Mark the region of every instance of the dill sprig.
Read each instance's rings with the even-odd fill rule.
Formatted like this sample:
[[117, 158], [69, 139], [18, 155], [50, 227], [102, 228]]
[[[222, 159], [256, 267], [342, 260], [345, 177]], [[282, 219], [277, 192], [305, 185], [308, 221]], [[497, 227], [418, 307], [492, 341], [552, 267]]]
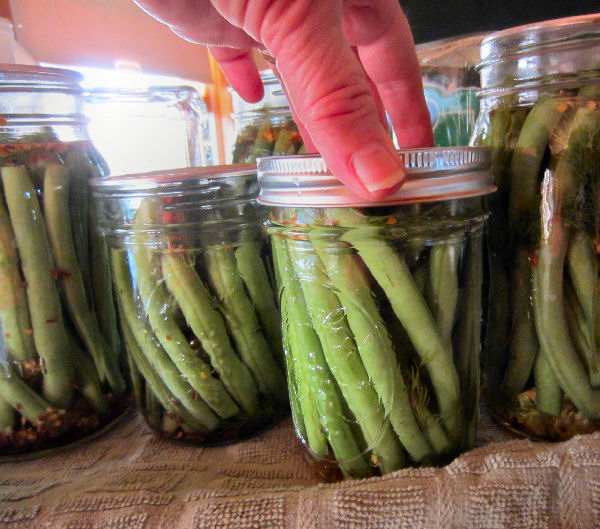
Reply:
[[600, 177], [600, 111], [593, 110], [588, 119], [571, 132], [568, 143], [568, 148], [565, 154], [566, 161], [569, 165], [573, 184], [568, 192], [563, 198], [563, 219], [566, 224], [585, 230], [595, 242], [598, 239]]

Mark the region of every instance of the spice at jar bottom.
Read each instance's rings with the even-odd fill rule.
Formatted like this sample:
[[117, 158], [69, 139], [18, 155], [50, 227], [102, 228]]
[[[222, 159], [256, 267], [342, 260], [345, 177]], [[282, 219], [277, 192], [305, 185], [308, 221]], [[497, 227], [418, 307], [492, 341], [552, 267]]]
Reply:
[[110, 178], [93, 182], [100, 229], [111, 255], [111, 270], [118, 307], [120, 327], [124, 337], [137, 402], [149, 425], [162, 436], [185, 443], [220, 444], [249, 437], [277, 423], [289, 410], [281, 347], [281, 331], [276, 300], [265, 258], [268, 248], [256, 209], [256, 173], [250, 166], [229, 166]]
[[[382, 205], [368, 204], [353, 195], [328, 173], [320, 157], [262, 158], [259, 163], [260, 202], [271, 206], [267, 228], [272, 240], [275, 273], [280, 297], [285, 358], [292, 413], [297, 436], [306, 449], [309, 460], [326, 479], [355, 478], [384, 474], [411, 465], [442, 464], [472, 445], [478, 414], [482, 271], [482, 229], [486, 215], [481, 197], [491, 191], [488, 151], [476, 149], [402, 151], [410, 175], [405, 188]], [[327, 207], [334, 204], [354, 207]]]

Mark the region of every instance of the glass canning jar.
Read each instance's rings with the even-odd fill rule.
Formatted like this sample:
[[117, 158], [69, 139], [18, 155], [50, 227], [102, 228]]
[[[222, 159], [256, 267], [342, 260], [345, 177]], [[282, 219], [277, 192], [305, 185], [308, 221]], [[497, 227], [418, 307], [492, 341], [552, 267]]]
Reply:
[[424, 92], [432, 123], [435, 145], [439, 147], [468, 145], [479, 111], [479, 101], [477, 94], [479, 87], [479, 75], [475, 67], [478, 62], [480, 44], [485, 34], [471, 34], [417, 45], [416, 50], [421, 70]]
[[489, 150], [464, 147], [400, 151], [408, 170], [408, 180], [400, 190], [377, 204], [354, 195], [327, 170], [322, 158], [314, 155], [264, 158], [259, 161], [260, 202], [269, 206], [270, 214], [267, 227], [273, 245], [274, 269], [278, 284], [290, 401], [296, 432], [314, 466], [326, 479], [355, 478], [394, 471], [405, 466], [445, 462], [472, 445], [478, 416], [479, 367], [482, 275], [482, 230], [487, 215], [482, 197], [492, 191]]
[[489, 314], [485, 341], [484, 398], [498, 420], [513, 430], [537, 439], [560, 440], [600, 427], [600, 323], [598, 269], [600, 206], [600, 24], [596, 15], [548, 21], [539, 24], [508, 29], [488, 36], [482, 43], [480, 61], [482, 109], [472, 142], [493, 148], [493, 170], [498, 191], [491, 201], [491, 218], [488, 235], [490, 279]]
[[105, 272], [102, 249], [92, 235], [88, 218], [88, 179], [102, 174], [102, 164], [88, 137], [82, 111], [83, 95], [78, 74], [65, 70], [16, 65], [1, 65], [0, 70], [0, 449], [0, 457], [37, 453], [82, 439], [104, 428], [128, 408], [130, 397], [124, 376], [120, 342], [111, 316], [112, 298], [101, 282]]
[[92, 182], [99, 231], [109, 250], [114, 288], [117, 300], [120, 328], [124, 338], [137, 403], [151, 428], [163, 436], [186, 443], [217, 444], [244, 438], [262, 431], [282, 418], [289, 410], [283, 362], [279, 317], [269, 264], [267, 239], [262, 228], [261, 209], [256, 205], [257, 187], [255, 165], [193, 168], [101, 179]]
[[278, 79], [269, 69], [261, 73], [265, 94], [262, 100], [257, 103], [247, 103], [234, 93], [233, 98], [235, 133], [236, 137], [232, 150], [232, 163], [254, 163], [258, 157], [274, 155], [291, 155], [304, 152], [304, 144], [296, 124], [293, 119], [289, 104]]
[[90, 89], [86, 97], [85, 114], [89, 118], [88, 131], [95, 145], [106, 161], [111, 176], [188, 167], [215, 165], [214, 135], [210, 132], [214, 128], [202, 96], [194, 87], [182, 85], [169, 86], [150, 86], [142, 88], [108, 87]]

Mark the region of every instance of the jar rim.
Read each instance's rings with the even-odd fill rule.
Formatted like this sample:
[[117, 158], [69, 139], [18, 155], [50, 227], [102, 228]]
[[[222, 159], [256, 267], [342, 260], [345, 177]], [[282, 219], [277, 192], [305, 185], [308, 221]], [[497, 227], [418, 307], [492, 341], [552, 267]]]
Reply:
[[148, 98], [165, 99], [172, 100], [181, 99], [179, 94], [190, 94], [201, 99], [201, 96], [195, 88], [189, 85], [150, 85], [142, 87], [130, 87], [117, 85], [115, 86], [110, 86], [90, 88], [87, 92], [87, 97], [88, 101], [92, 101], [97, 100], [102, 101], [106, 100], [111, 101], [127, 101]]
[[211, 181], [228, 178], [238, 178], [256, 175], [256, 165], [250, 164], [240, 164], [236, 165], [227, 165], [181, 168], [141, 173], [129, 174], [90, 179], [90, 186], [95, 194], [109, 195], [118, 192], [122, 194], [146, 192], [150, 194], [175, 190], [179, 191], [201, 185], [205, 185]]
[[478, 65], [478, 70], [489, 64], [513, 55], [530, 52], [549, 45], [557, 43], [600, 38], [600, 15], [596, 14], [567, 17], [513, 27], [489, 34], [482, 41], [480, 51], [481, 61]]
[[6, 63], [0, 63], [0, 84], [6, 81], [5, 76], [8, 74], [14, 74], [16, 79], [29, 80], [29, 79], [37, 81], [44, 79], [59, 81], [68, 84], [79, 84], [84, 78], [82, 74], [76, 71], [63, 68]]
[[357, 195], [347, 187], [331, 173], [322, 157], [318, 155], [305, 155], [267, 157], [258, 159], [259, 202], [264, 205], [318, 207], [363, 207], [433, 201], [440, 201], [486, 195], [495, 191], [491, 169], [491, 150], [487, 147], [439, 147], [401, 150], [397, 151], [407, 170], [406, 182], [400, 189], [379, 201], [371, 201]]

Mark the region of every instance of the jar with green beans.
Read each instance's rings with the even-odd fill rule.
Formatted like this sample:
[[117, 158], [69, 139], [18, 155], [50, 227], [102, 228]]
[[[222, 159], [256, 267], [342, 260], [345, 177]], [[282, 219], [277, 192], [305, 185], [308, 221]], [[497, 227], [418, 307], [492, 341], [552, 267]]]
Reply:
[[481, 46], [482, 109], [472, 143], [493, 148], [493, 170], [498, 191], [489, 204], [492, 212], [488, 235], [490, 284], [489, 309], [485, 345], [484, 394], [490, 409], [498, 420], [513, 430], [536, 439], [562, 440], [600, 428], [600, 302], [599, 291], [600, 161], [600, 27], [596, 16], [580, 16], [506, 30], [486, 37]]
[[237, 93], [233, 94], [234, 119], [236, 136], [232, 150], [232, 163], [255, 163], [258, 158], [264, 156], [301, 154], [305, 152], [303, 140], [294, 121], [287, 99], [282, 89], [280, 82], [269, 69], [260, 73], [265, 92], [263, 99], [257, 103], [246, 103]]
[[270, 233], [281, 308], [284, 350], [292, 414], [296, 432], [310, 461], [325, 479], [357, 478], [388, 473], [410, 465], [441, 464], [472, 446], [478, 414], [483, 225], [487, 215], [482, 198], [493, 190], [488, 149], [462, 147], [400, 151], [408, 170], [408, 180], [400, 190], [379, 203], [371, 203], [352, 194], [327, 169], [321, 157], [313, 155], [264, 158], [259, 161], [260, 202], [269, 206], [270, 214], [266, 226]]
[[4, 64], [0, 69], [0, 414], [0, 459], [42, 453], [86, 438], [104, 429], [125, 412], [130, 405], [130, 393], [126, 382], [124, 357], [117, 329], [103, 249], [90, 230], [88, 180], [103, 175], [103, 163], [89, 140], [82, 111], [83, 95], [78, 74], [66, 70]]
[[101, 179], [91, 182], [100, 235], [108, 248], [119, 322], [125, 345], [137, 403], [151, 428], [164, 437], [190, 444], [218, 444], [249, 437], [271, 426], [288, 413], [289, 408], [283, 360], [280, 324], [266, 237], [262, 225], [261, 208], [256, 205], [257, 186], [255, 165], [194, 168]]

